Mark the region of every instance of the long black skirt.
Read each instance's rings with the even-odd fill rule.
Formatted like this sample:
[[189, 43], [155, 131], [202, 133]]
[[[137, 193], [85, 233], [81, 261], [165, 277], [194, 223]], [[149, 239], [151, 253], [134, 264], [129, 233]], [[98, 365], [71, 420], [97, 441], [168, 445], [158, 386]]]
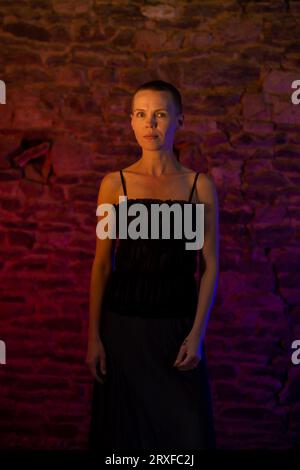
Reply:
[[193, 319], [189, 317], [175, 318], [146, 318], [138, 316], [127, 316], [106, 310], [101, 313], [100, 335], [106, 352], [106, 378], [104, 384], [94, 381], [93, 386], [91, 409], [91, 417], [88, 446], [90, 451], [113, 450], [187, 450], [214, 449], [216, 445], [209, 378], [206, 365], [205, 348], [203, 343], [202, 359], [196, 368], [188, 371], [181, 371], [173, 366], [183, 340], [192, 328]]

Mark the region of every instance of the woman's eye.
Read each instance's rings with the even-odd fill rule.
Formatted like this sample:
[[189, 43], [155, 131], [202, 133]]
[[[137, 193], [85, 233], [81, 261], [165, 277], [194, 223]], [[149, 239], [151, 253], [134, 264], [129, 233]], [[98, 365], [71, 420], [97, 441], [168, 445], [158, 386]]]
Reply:
[[[156, 114], [160, 117], [164, 117], [167, 115], [164, 113], [158, 113]], [[145, 114], [142, 112], [137, 112], [136, 115], [138, 117], [142, 116], [143, 115]]]

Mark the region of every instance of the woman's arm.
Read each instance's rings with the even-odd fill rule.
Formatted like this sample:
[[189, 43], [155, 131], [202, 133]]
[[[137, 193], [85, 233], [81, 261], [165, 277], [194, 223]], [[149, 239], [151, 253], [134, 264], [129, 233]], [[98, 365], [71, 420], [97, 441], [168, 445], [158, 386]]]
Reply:
[[[101, 312], [101, 307], [107, 282], [112, 269], [112, 253], [114, 240], [109, 238], [100, 240], [96, 235], [96, 250], [91, 272], [89, 306], [89, 313], [88, 336], [89, 340], [97, 340], [99, 337], [99, 324]], [[100, 186], [97, 203], [97, 206], [102, 203], [109, 203], [113, 204], [115, 202], [114, 197], [116, 189], [116, 172], [105, 175]], [[108, 214], [97, 217], [98, 222]]]
[[92, 266], [91, 275], [90, 287], [89, 304], [89, 316], [88, 335], [88, 339], [95, 340], [99, 339], [99, 329], [101, 310], [101, 306], [105, 290], [110, 273], [110, 266], [102, 265], [94, 261]]
[[214, 182], [206, 174], [200, 174], [197, 183], [196, 188], [199, 201], [205, 204], [204, 209], [204, 244], [202, 250], [204, 262], [204, 272], [201, 279], [196, 313], [192, 329], [192, 331], [198, 334], [201, 343], [205, 336], [208, 320], [213, 304], [218, 282], [219, 270], [219, 213], [217, 192]]

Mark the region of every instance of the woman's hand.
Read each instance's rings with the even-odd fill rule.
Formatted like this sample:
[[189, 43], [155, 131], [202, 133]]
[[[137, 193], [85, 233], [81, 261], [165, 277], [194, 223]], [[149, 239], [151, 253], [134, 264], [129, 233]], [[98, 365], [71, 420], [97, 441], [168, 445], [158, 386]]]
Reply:
[[172, 365], [180, 370], [190, 370], [196, 368], [198, 364], [202, 358], [201, 353], [202, 346], [202, 342], [201, 338], [198, 333], [192, 330], [189, 334], [185, 339], [182, 344], [178, 354], [175, 363]]
[[[94, 339], [89, 339], [88, 344], [86, 360], [86, 364], [87, 364], [92, 375], [96, 380], [102, 384], [104, 383], [106, 372], [106, 355], [104, 347], [102, 342], [100, 338], [96, 338]], [[100, 377], [97, 370], [98, 364], [101, 373], [104, 377]]]

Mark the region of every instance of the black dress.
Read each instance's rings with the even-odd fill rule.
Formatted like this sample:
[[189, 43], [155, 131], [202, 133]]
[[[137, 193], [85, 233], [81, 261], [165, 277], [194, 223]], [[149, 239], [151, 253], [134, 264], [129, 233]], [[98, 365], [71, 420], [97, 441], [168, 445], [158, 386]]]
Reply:
[[[202, 359], [196, 368], [183, 372], [173, 366], [182, 342], [192, 327], [197, 305], [199, 285], [195, 279], [198, 252], [202, 256], [201, 250], [185, 250], [185, 239], [119, 239], [115, 240], [114, 266], [104, 293], [100, 322], [100, 334], [106, 353], [107, 374], [104, 384], [94, 381], [89, 436], [89, 449], [93, 451], [102, 450], [195, 450], [216, 448], [213, 413], [204, 344], [202, 350]], [[198, 173], [196, 173], [189, 200], [127, 199], [128, 208], [132, 203], [141, 202], [150, 208], [154, 204], [178, 202], [181, 206], [191, 201]], [[124, 193], [127, 197], [124, 175], [120, 170]], [[114, 204], [117, 212], [120, 204]]]

